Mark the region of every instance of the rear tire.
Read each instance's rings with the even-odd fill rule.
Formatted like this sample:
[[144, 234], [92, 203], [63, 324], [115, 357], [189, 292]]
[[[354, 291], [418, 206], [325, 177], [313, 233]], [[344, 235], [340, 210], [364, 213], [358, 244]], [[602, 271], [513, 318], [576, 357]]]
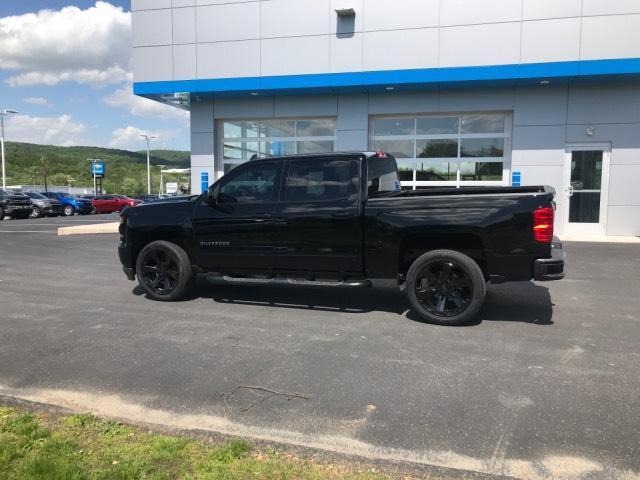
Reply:
[[64, 216], [73, 216], [75, 213], [75, 209], [73, 206], [69, 205], [65, 205], [63, 208], [63, 212]]
[[413, 310], [426, 322], [450, 326], [467, 324], [476, 316], [483, 305], [486, 294], [486, 285], [482, 271], [476, 262], [466, 255], [456, 251], [448, 250], [435, 250], [426, 253], [421, 256], [413, 263], [408, 272], [406, 280], [406, 294]]
[[194, 279], [194, 274], [191, 269], [191, 265], [187, 254], [179, 245], [166, 241], [154, 241], [143, 248], [138, 256], [136, 264], [136, 273], [139, 284], [152, 299], [165, 302], [175, 301], [183, 298], [190, 288]]
[[0, 221], [4, 219], [5, 215], [5, 212], [3, 208], [1, 206], [0, 209]]

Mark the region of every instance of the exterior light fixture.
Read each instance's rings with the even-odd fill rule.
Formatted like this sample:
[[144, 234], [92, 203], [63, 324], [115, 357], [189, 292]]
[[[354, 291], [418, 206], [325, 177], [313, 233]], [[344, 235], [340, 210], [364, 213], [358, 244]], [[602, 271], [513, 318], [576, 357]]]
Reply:
[[352, 8], [338, 8], [340, 9], [335, 9], [336, 14], [340, 17], [348, 17], [355, 16], [356, 14], [355, 10]]
[[147, 172], [148, 188], [148, 192], [147, 192], [150, 196], [151, 192], [151, 182], [150, 155], [150, 141], [157, 138], [157, 137], [152, 135], [146, 134], [141, 134], [140, 137], [142, 137], [146, 140], [147, 152]]
[[595, 129], [592, 127], [587, 127], [585, 130], [586, 135], [590, 137], [592, 137], [595, 133]]
[[1, 153], [2, 175], [2, 188], [6, 190], [6, 180], [7, 180], [5, 168], [5, 118], [12, 114], [18, 114], [19, 112], [15, 110], [4, 108], [6, 109], [0, 110], [0, 133]]

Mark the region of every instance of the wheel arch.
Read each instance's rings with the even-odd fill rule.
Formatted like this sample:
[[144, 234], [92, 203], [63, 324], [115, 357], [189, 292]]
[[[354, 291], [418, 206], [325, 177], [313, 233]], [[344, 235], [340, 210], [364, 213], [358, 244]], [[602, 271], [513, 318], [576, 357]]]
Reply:
[[477, 263], [485, 276], [486, 278], [488, 274], [488, 268], [485, 250], [485, 246], [481, 236], [475, 233], [441, 233], [437, 234], [427, 233], [420, 233], [406, 236], [402, 241], [399, 248], [398, 263], [398, 271], [400, 275], [406, 275], [413, 262], [422, 255], [430, 251], [442, 249], [456, 251], [465, 254]]
[[129, 241], [133, 247], [131, 251], [132, 253], [132, 265], [134, 269], [136, 268], [137, 260], [140, 253], [146, 246], [155, 241], [166, 241], [175, 244], [184, 250], [191, 261], [188, 250], [182, 237], [178, 232], [168, 229], [170, 230], [161, 230], [153, 233], [153, 235], [132, 235]]

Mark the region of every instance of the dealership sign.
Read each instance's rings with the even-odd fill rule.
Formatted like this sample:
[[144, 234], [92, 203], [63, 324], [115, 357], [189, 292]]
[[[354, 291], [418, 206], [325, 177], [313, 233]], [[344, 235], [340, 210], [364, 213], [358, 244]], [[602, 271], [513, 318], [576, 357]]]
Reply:
[[104, 177], [105, 175], [105, 163], [103, 162], [95, 162], [91, 164], [91, 174], [96, 177]]

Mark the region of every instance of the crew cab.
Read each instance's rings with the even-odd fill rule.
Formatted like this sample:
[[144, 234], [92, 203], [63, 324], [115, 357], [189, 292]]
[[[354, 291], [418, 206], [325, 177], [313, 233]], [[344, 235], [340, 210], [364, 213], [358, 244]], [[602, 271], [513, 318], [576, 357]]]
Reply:
[[437, 187], [420, 190], [401, 190], [395, 158], [383, 153], [357, 152], [255, 159], [234, 169], [201, 194], [185, 201], [142, 205], [121, 213], [119, 254], [127, 279], [136, 280], [152, 300], [173, 301], [185, 295], [196, 274], [205, 274], [214, 282], [245, 284], [274, 283], [353, 288], [371, 286], [370, 279], [396, 279], [413, 309], [425, 321], [448, 325], [466, 324], [478, 313], [484, 301], [488, 282], [556, 280], [564, 277], [564, 251], [553, 234], [555, 190], [544, 186], [516, 187]]

